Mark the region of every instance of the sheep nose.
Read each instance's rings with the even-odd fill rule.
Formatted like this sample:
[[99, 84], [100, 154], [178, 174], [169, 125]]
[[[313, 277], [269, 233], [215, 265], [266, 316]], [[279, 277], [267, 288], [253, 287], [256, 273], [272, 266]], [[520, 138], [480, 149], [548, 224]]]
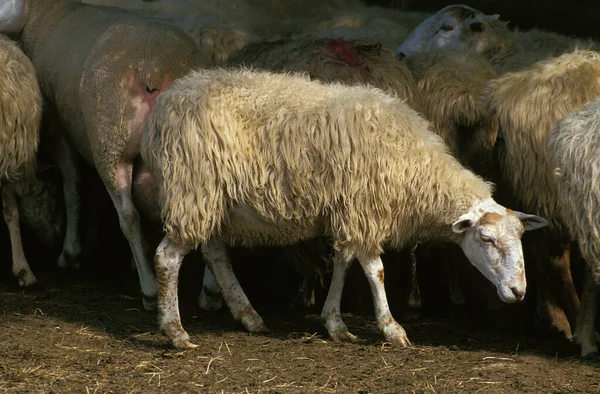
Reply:
[[511, 286], [509, 287], [513, 294], [519, 301], [523, 300], [523, 299], [525, 295], [525, 290], [514, 286]]

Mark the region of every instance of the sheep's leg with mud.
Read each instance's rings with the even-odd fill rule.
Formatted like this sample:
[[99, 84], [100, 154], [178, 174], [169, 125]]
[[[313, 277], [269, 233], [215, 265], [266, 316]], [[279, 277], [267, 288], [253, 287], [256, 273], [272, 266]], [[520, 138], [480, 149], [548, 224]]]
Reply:
[[336, 252], [333, 258], [333, 269], [331, 282], [327, 297], [324, 304], [321, 316], [330, 336], [334, 341], [349, 340], [354, 340], [357, 338], [348, 331], [347, 327], [342, 319], [340, 309], [343, 290], [347, 268], [349, 267], [349, 261], [342, 253]]
[[110, 196], [117, 211], [121, 229], [128, 241], [137, 267], [143, 299], [143, 305], [146, 310], [152, 310], [156, 309], [156, 299], [158, 291], [158, 287], [156, 279], [151, 268], [150, 262], [145, 253], [146, 248], [140, 225], [140, 219], [139, 214], [133, 203], [131, 194], [132, 176], [132, 169], [133, 165], [128, 163], [120, 163], [116, 169], [116, 178], [117, 184], [115, 189], [107, 187]]
[[223, 299], [220, 293], [220, 291], [214, 275], [206, 263], [204, 270], [202, 291], [201, 292], [198, 299], [198, 304], [201, 309], [208, 311], [220, 310], [222, 307]]
[[24, 288], [38, 282], [30, 268], [25, 256], [22, 244], [20, 229], [20, 223], [18, 207], [14, 193], [10, 188], [4, 187], [1, 191], [2, 196], [3, 212], [4, 219], [8, 228], [10, 237], [12, 252], [12, 269], [13, 275], [17, 277], [20, 286]]
[[390, 312], [385, 291], [384, 282], [384, 268], [380, 256], [374, 257], [359, 255], [358, 259], [369, 282], [372, 292], [376, 317], [378, 326], [383, 333], [386, 340], [393, 344], [398, 344], [404, 346], [409, 346], [410, 344], [405, 331], [401, 325], [395, 321]]
[[194, 348], [198, 346], [192, 343], [188, 334], [182, 327], [179, 311], [178, 300], [178, 280], [179, 270], [184, 257], [190, 251], [189, 247], [178, 244], [170, 240], [165, 236], [163, 240], [157, 248], [155, 258], [155, 263], [159, 288], [158, 299], [158, 313], [159, 327], [170, 340], [173, 345], [178, 348]]
[[202, 245], [202, 252], [205, 261], [214, 275], [219, 286], [223, 297], [235, 320], [241, 322], [248, 331], [255, 333], [268, 331], [268, 330], [259, 314], [255, 311], [241, 287], [232, 269], [227, 253], [227, 246], [222, 240], [214, 238]]
[[[79, 185], [80, 181], [76, 153], [64, 135], [59, 130], [55, 138], [53, 149], [53, 157], [59, 168], [62, 178], [62, 187], [65, 204], [66, 224], [62, 250], [57, 262], [59, 267], [64, 268], [78, 268], [80, 265], [80, 261], [82, 250], [80, 235], [81, 203]], [[57, 125], [55, 121], [49, 120], [49, 127], [56, 128]]]
[[590, 357], [598, 353], [598, 335], [595, 329], [595, 324], [598, 311], [598, 307], [600, 303], [600, 286], [595, 283], [590, 272], [588, 267], [586, 267], [583, 290], [581, 298], [581, 306], [579, 311], [575, 333], [573, 338], [581, 347], [581, 355], [584, 357]]

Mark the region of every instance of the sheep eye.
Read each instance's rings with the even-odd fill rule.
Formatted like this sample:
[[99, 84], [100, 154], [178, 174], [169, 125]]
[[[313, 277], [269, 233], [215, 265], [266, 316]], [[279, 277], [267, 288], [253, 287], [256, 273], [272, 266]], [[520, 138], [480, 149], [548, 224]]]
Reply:
[[452, 26], [447, 24], [443, 24], [440, 29], [442, 31], [451, 31], [455, 28]]
[[493, 243], [494, 241], [493, 237], [486, 235], [481, 235], [481, 237], [482, 241], [490, 243]]

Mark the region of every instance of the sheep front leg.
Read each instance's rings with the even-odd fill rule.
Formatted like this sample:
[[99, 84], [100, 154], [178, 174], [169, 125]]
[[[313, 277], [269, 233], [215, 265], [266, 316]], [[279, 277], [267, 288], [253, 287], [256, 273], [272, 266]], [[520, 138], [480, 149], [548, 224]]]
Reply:
[[395, 321], [390, 312], [387, 300], [384, 284], [384, 268], [380, 256], [370, 257], [363, 255], [359, 255], [358, 259], [369, 282], [372, 292], [374, 303], [376, 317], [379, 329], [382, 331], [387, 342], [394, 344], [401, 345], [405, 347], [411, 345], [408, 339], [405, 331], [402, 326]]
[[143, 305], [146, 310], [152, 310], [156, 309], [156, 300], [158, 289], [156, 279], [152, 271], [150, 262], [146, 255], [145, 251], [147, 250], [141, 228], [139, 215], [133, 203], [131, 194], [132, 176], [132, 164], [122, 163], [117, 166], [117, 186], [115, 191], [110, 187], [106, 187], [117, 211], [121, 229], [128, 241], [135, 261], [140, 282], [143, 299]]
[[227, 246], [222, 240], [214, 238], [202, 245], [202, 251], [205, 262], [208, 264], [221, 290], [221, 293], [235, 320], [241, 322], [248, 331], [253, 333], [266, 332], [268, 331], [262, 319], [254, 309], [248, 299], [241, 287], [232, 269], [227, 253]]
[[598, 354], [598, 335], [595, 330], [595, 325], [598, 308], [600, 301], [600, 287], [594, 281], [588, 267], [586, 267], [583, 290], [581, 300], [581, 305], [578, 316], [575, 333], [572, 339], [581, 346], [581, 356], [588, 358]]
[[20, 286], [23, 287], [29, 286], [37, 282], [37, 280], [30, 268], [25, 256], [22, 244], [20, 229], [19, 213], [14, 193], [10, 188], [4, 187], [2, 191], [3, 215], [9, 231], [12, 251], [12, 269], [13, 275], [17, 277]]
[[183, 328], [181, 322], [178, 303], [178, 279], [179, 271], [182, 261], [186, 254], [190, 251], [189, 247], [175, 243], [166, 236], [156, 250], [155, 262], [158, 284], [158, 319], [160, 328], [170, 340], [173, 345], [178, 348], [194, 348], [198, 346], [192, 343], [188, 334]]
[[333, 258], [333, 270], [331, 282], [327, 297], [324, 304], [321, 316], [330, 336], [334, 341], [349, 340], [356, 340], [356, 337], [348, 331], [347, 327], [342, 319], [340, 309], [343, 290], [346, 272], [349, 265], [349, 259], [343, 253], [336, 252]]

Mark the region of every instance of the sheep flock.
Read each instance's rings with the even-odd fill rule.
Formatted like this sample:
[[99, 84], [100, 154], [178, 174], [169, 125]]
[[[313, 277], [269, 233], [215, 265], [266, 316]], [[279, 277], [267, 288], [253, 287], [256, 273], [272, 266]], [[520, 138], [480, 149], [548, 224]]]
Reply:
[[[536, 29], [516, 30], [498, 14], [487, 14], [465, 5], [449, 5], [434, 13], [397, 10], [366, 4], [358, 0], [223, 1], [207, 0], [6, 0], [0, 8], [0, 194], [12, 252], [13, 274], [22, 288], [38, 282], [25, 257], [32, 252], [22, 246], [20, 227], [29, 227], [44, 246], [58, 249], [57, 266], [74, 269], [85, 263], [90, 243], [102, 244], [102, 234], [83, 225], [94, 214], [83, 172], [91, 172], [108, 199], [138, 275], [144, 309], [158, 314], [159, 327], [175, 348], [196, 348], [179, 314], [178, 272], [184, 259], [204, 261], [204, 273], [198, 303], [205, 310], [220, 309], [224, 303], [233, 317], [252, 333], [267, 332], [267, 324], [251, 304], [231, 267], [230, 248], [280, 247], [272, 256], [301, 277], [297, 296], [303, 307], [321, 306], [321, 318], [331, 340], [355, 340], [341, 317], [342, 292], [352, 260], [356, 260], [368, 282], [377, 327], [387, 342], [403, 347], [412, 344], [391, 311], [390, 262], [380, 255], [389, 250], [406, 251], [410, 258], [392, 264], [413, 266], [405, 293], [419, 296], [416, 265], [439, 260], [453, 307], [465, 306], [465, 282], [493, 284], [493, 299], [509, 304], [532, 300], [534, 318], [542, 327], [578, 344], [582, 357], [598, 355], [596, 319], [600, 301], [600, 183], [600, 42]], [[478, 269], [478, 277], [463, 277], [454, 270], [467, 263]], [[324, 301], [314, 296], [321, 286], [327, 291]], [[572, 275], [581, 266], [583, 275]]]

